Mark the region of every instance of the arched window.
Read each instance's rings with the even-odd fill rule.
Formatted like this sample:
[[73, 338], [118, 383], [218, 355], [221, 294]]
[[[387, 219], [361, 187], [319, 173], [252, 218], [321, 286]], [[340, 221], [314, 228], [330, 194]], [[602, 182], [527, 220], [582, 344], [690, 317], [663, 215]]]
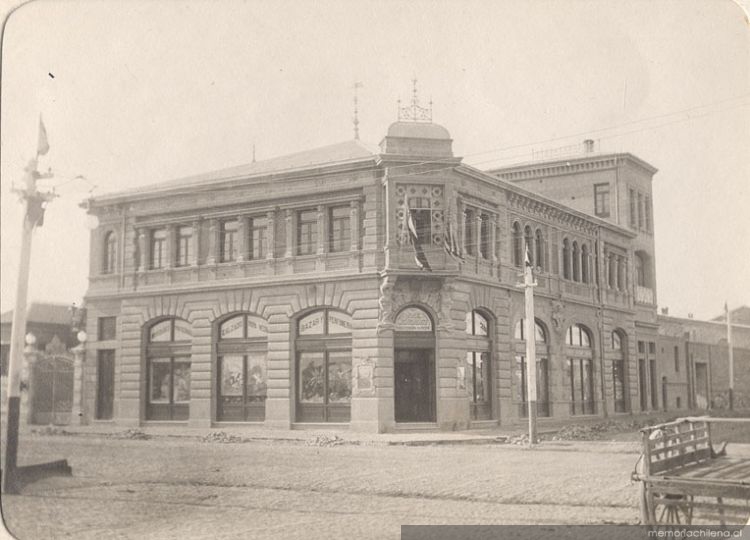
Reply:
[[614, 408], [615, 412], [627, 412], [626, 360], [626, 352], [624, 344], [625, 339], [624, 334], [619, 330], [614, 330], [611, 335], [612, 362], [613, 370], [613, 380]]
[[581, 414], [594, 414], [595, 410], [594, 403], [593, 356], [591, 333], [587, 328], [579, 324], [573, 324], [568, 329], [566, 336], [566, 344], [567, 368], [571, 394], [570, 410], [572, 415]]
[[215, 343], [217, 354], [217, 421], [263, 421], [265, 417], [265, 404], [267, 392], [267, 340], [268, 328], [265, 320], [250, 314], [243, 313], [232, 315], [219, 321], [216, 328]]
[[513, 241], [513, 264], [518, 267], [522, 267], [524, 263], [523, 246], [523, 236], [519, 222], [514, 222], [512, 227]]
[[150, 323], [144, 326], [147, 370], [147, 389], [146, 420], [187, 420], [189, 416], [189, 409], [191, 385], [191, 354], [192, 329], [189, 322], [179, 318], [167, 318]]
[[464, 377], [465, 385], [471, 397], [470, 404], [472, 420], [484, 420], [492, 418], [491, 401], [491, 354], [490, 327], [489, 318], [476, 309], [467, 313], [466, 320], [467, 345], [466, 364], [464, 371]]
[[534, 238], [533, 233], [531, 227], [527, 225], [524, 229], [524, 244], [525, 242], [524, 250], [524, 254], [528, 249], [529, 256], [531, 263], [532, 267], [536, 265], [534, 259], [535, 254], [534, 251]]
[[[536, 381], [537, 391], [537, 416], [550, 416], [550, 412], [548, 376], [548, 364], [549, 352], [546, 328], [539, 320], [535, 320]], [[528, 416], [528, 408], [527, 376], [525, 335], [526, 331], [524, 318], [516, 323], [514, 334], [515, 340], [515, 357], [516, 365], [515, 376], [516, 386], [518, 390], [519, 410], [521, 416]]]
[[541, 229], [537, 228], [535, 234], [535, 262], [536, 266], [544, 270], [544, 241], [543, 234]]
[[573, 241], [572, 246], [572, 258], [573, 268], [572, 279], [576, 282], [580, 282], [580, 254], [579, 247], [577, 241]]
[[581, 244], [581, 279], [583, 283], [590, 283], [589, 258], [589, 250], [587, 244]]
[[571, 252], [569, 240], [566, 237], [563, 241], [563, 279], [571, 279]]
[[103, 245], [102, 274], [109, 274], [115, 272], [116, 266], [116, 259], [117, 243], [116, 236], [114, 231], [110, 231], [105, 234]]
[[474, 211], [470, 209], [466, 209], [464, 213], [465, 249], [466, 253], [473, 256], [477, 254], [476, 248], [477, 244], [476, 225], [476, 220]]
[[350, 314], [331, 309], [321, 309], [302, 316], [298, 319], [295, 345], [297, 353], [297, 420], [301, 422], [348, 422], [350, 418], [350, 408], [352, 388], [352, 362], [351, 355], [352, 341], [351, 337], [352, 321]]

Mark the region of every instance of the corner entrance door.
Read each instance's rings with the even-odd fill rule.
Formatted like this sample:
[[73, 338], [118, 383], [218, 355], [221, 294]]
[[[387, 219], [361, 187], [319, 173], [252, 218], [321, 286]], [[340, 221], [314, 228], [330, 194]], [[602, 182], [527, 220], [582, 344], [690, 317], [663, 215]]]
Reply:
[[435, 422], [435, 394], [433, 357], [434, 353], [432, 349], [396, 349], [394, 367], [395, 389], [395, 422]]

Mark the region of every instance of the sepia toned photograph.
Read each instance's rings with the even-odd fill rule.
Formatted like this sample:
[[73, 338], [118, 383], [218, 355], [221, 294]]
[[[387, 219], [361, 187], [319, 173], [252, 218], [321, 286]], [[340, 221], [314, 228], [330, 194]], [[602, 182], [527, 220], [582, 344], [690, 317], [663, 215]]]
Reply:
[[399, 539], [750, 538], [750, 126], [750, 25], [747, 2], [730, 0], [221, 0], [14, 0], [3, 4], [0, 94], [0, 539]]

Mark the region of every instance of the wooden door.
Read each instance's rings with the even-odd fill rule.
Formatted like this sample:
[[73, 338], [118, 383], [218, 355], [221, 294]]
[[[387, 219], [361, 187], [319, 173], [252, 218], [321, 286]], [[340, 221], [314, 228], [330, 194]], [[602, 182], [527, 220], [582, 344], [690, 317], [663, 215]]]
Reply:
[[395, 385], [395, 421], [400, 422], [435, 422], [434, 405], [434, 379], [432, 371], [433, 365], [433, 351], [424, 349], [397, 349], [395, 353], [394, 373]]

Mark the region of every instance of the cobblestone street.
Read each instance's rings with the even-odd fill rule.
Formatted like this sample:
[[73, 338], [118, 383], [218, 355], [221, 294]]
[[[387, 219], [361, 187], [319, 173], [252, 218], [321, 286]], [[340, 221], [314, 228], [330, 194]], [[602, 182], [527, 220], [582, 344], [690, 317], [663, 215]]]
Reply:
[[377, 446], [370, 444], [330, 446], [313, 446], [291, 441], [259, 441], [232, 444], [208, 443], [186, 438], [160, 438], [149, 440], [119, 440], [87, 436], [64, 437], [33, 435], [23, 439], [20, 456], [23, 464], [67, 457], [73, 469], [73, 477], [48, 478], [26, 486], [21, 495], [3, 497], [3, 512], [8, 529], [22, 540], [44, 538], [398, 538], [401, 524], [637, 523], [637, 489], [628, 478], [638, 456], [624, 443], [551, 444], [534, 451], [510, 445]]

